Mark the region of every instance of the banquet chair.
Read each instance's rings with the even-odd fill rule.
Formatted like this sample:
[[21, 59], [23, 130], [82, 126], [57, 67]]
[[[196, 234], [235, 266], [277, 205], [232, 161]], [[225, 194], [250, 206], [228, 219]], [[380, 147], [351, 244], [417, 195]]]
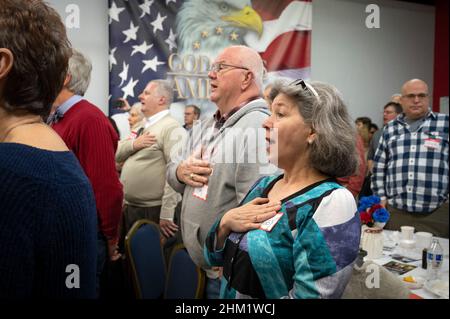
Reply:
[[183, 244], [178, 244], [173, 250], [170, 259], [164, 297], [166, 299], [202, 299], [205, 285], [205, 272], [193, 262]]
[[126, 257], [129, 262], [135, 294], [137, 299], [153, 299], [162, 298], [164, 291], [165, 279], [166, 275], [165, 264], [162, 249], [160, 243], [160, 231], [158, 225], [151, 221], [143, 219], [136, 222], [129, 231], [125, 239], [125, 249]]

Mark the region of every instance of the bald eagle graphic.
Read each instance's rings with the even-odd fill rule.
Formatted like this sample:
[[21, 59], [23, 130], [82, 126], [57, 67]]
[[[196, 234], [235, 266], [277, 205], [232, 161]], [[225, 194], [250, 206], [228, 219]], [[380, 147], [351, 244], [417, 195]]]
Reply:
[[244, 36], [249, 32], [253, 32], [260, 36], [263, 31], [263, 23], [261, 17], [251, 6], [251, 0], [188, 0], [183, 3], [177, 16], [176, 25], [178, 40], [178, 52], [181, 54], [192, 54], [200, 53], [214, 59], [218, 53], [228, 46], [244, 44]]
[[[178, 53], [181, 58], [191, 55], [205, 57], [209, 58], [210, 62], [214, 61], [217, 55], [225, 48], [234, 45], [241, 45], [245, 44], [244, 37], [252, 32], [255, 38], [259, 38], [263, 31], [263, 22], [259, 14], [252, 8], [250, 0], [186, 0], [179, 9], [176, 20], [176, 28]], [[199, 106], [202, 110], [202, 118], [216, 111], [216, 105], [207, 99], [188, 98], [182, 102], [172, 104], [172, 114], [181, 119], [184, 105], [193, 103]], [[202, 69], [200, 72], [206, 77], [207, 69]], [[195, 84], [198, 78], [194, 78], [190, 81]], [[184, 86], [184, 93], [189, 92], [188, 88]], [[183, 87], [183, 81], [180, 81], [180, 87]], [[189, 58], [187, 63], [193, 63]], [[185, 68], [192, 69], [192, 65]]]

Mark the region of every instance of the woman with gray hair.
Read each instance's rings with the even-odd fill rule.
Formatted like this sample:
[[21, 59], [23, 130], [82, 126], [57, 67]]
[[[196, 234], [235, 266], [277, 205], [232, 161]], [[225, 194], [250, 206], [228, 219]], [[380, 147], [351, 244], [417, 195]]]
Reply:
[[128, 120], [132, 134], [138, 125], [140, 123], [139, 122], [143, 120], [144, 116], [144, 115], [141, 110], [142, 104], [139, 102], [137, 102], [130, 108]]
[[360, 221], [353, 195], [336, 181], [337, 177], [352, 175], [357, 166], [353, 125], [339, 92], [332, 86], [317, 82], [309, 84], [300, 79], [291, 83], [284, 81], [274, 82], [270, 96], [272, 115], [264, 122], [269, 159], [285, 172], [280, 175], [263, 177], [252, 187], [240, 206], [225, 213], [212, 227], [205, 244], [205, 255], [211, 266], [223, 266], [221, 298], [340, 298], [351, 276], [353, 264], [358, 254], [360, 235]]

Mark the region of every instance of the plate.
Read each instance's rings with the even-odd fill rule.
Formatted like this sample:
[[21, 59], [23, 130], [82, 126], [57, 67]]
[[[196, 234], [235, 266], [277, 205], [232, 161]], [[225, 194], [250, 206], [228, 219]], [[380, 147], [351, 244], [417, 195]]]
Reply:
[[424, 287], [427, 290], [443, 298], [449, 299], [449, 284], [448, 280], [436, 279], [437, 280], [427, 281], [425, 282]]
[[[400, 278], [402, 279], [402, 283], [409, 289], [412, 290], [417, 289], [421, 289], [425, 282], [425, 278], [418, 276], [407, 276]], [[414, 280], [414, 282], [405, 281], [404, 278], [406, 278], [408, 277]]]

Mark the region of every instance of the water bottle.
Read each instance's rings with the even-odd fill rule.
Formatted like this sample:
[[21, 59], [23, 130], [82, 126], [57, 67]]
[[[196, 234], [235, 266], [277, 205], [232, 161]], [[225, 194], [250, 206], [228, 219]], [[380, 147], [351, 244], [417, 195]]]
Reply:
[[438, 274], [443, 262], [443, 250], [437, 238], [433, 238], [432, 242], [430, 246], [427, 251], [427, 274], [428, 280], [433, 280], [438, 278]]

